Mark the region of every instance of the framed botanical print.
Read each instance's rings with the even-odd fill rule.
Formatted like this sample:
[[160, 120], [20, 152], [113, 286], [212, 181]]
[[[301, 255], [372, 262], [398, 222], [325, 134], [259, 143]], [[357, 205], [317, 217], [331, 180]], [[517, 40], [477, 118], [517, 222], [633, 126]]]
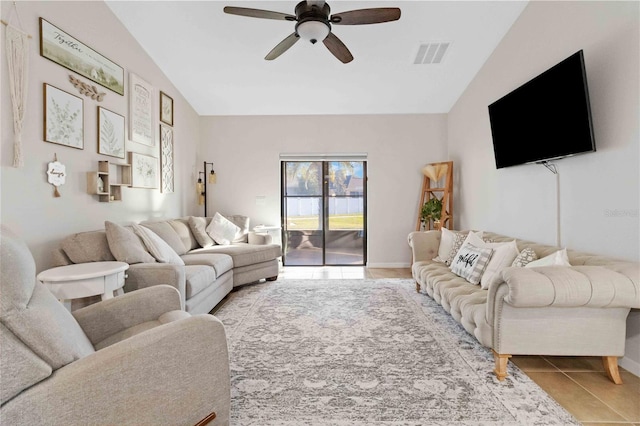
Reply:
[[44, 83], [43, 89], [44, 97], [44, 140], [48, 142], [54, 143], [78, 149], [84, 149], [84, 130], [83, 99], [48, 84]]
[[160, 160], [161, 192], [164, 193], [174, 193], [174, 160], [173, 137], [173, 129], [170, 127], [160, 123]]
[[153, 103], [154, 93], [154, 88], [148, 83], [133, 73], [129, 73], [129, 80], [130, 87], [129, 94], [129, 109], [130, 113], [129, 120], [129, 125], [130, 129], [129, 134], [131, 140], [135, 142], [150, 146], [155, 146], [153, 126], [154, 127]]
[[173, 126], [173, 99], [164, 92], [160, 91], [160, 121], [168, 125]]
[[131, 166], [131, 186], [135, 188], [149, 188], [153, 189], [158, 188], [158, 163], [157, 158], [134, 152], [129, 152], [129, 163]]
[[102, 107], [98, 107], [98, 153], [124, 159], [125, 157], [125, 117]]

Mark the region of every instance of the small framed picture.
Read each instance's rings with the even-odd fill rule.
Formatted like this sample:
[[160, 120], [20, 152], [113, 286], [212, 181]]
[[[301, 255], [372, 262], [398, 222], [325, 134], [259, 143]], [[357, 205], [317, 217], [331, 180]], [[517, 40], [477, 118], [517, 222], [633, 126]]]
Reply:
[[155, 146], [154, 131], [153, 107], [155, 92], [155, 88], [134, 73], [129, 73], [129, 80], [130, 87], [129, 94], [129, 139], [135, 142], [150, 146]]
[[168, 125], [173, 126], [173, 99], [164, 92], [160, 91], [160, 121]]
[[131, 166], [131, 174], [132, 178], [131, 183], [133, 188], [147, 188], [154, 189], [158, 188], [158, 159], [150, 156], [134, 152], [129, 152], [129, 163]]
[[78, 149], [84, 149], [84, 130], [83, 99], [48, 84], [44, 82], [44, 140], [48, 142], [54, 143]]
[[123, 159], [125, 158], [125, 117], [100, 106], [98, 108], [98, 153]]

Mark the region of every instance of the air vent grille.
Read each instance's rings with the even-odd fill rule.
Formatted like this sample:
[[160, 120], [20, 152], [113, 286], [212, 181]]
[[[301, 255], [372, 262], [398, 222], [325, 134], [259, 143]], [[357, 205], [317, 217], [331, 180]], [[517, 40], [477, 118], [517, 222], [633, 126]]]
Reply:
[[413, 64], [438, 64], [442, 62], [445, 55], [451, 43], [449, 42], [438, 42], [434, 43], [424, 43], [420, 45], [415, 59]]

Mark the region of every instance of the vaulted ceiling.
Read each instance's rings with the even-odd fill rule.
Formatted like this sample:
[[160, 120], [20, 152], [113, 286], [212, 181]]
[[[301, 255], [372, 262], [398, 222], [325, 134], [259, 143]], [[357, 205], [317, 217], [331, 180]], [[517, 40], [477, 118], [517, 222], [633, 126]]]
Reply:
[[[333, 14], [349, 10], [382, 7], [399, 7], [402, 15], [398, 21], [367, 25], [333, 25], [332, 30], [351, 51], [354, 60], [346, 65], [338, 61], [322, 43], [312, 44], [301, 40], [274, 61], [263, 59], [271, 49], [294, 31], [295, 22], [229, 15], [223, 12], [224, 5], [261, 9], [293, 14], [297, 1], [106, 1], [113, 12], [200, 115], [378, 114], [445, 113], [449, 111], [525, 7], [526, 1], [335, 1], [328, 2]], [[418, 55], [424, 56], [429, 50], [421, 45], [449, 43], [441, 63], [415, 64]]]

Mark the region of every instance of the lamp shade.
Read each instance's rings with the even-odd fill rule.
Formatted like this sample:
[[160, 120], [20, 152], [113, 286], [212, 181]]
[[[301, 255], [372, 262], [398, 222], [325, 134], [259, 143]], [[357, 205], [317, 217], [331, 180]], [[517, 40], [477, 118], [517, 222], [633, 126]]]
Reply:
[[321, 21], [309, 20], [300, 23], [296, 28], [297, 33], [302, 39], [310, 42], [314, 44], [319, 41], [323, 41], [328, 35], [330, 30], [329, 26]]
[[434, 181], [438, 181], [447, 173], [448, 169], [448, 164], [430, 164], [425, 166], [421, 169], [422, 173], [429, 178]]

